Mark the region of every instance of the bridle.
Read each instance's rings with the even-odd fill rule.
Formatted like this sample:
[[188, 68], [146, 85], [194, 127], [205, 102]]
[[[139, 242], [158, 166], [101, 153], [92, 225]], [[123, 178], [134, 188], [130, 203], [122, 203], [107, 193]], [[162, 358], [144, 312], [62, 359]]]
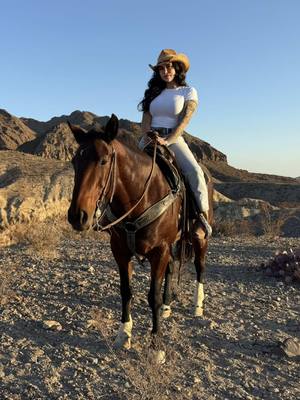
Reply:
[[138, 206], [144, 197], [149, 187], [153, 175], [156, 158], [157, 147], [157, 143], [158, 142], [154, 141], [154, 150], [152, 160], [151, 170], [149, 175], [145, 183], [144, 191], [139, 199], [134, 206], [130, 208], [127, 212], [120, 217], [114, 221], [105, 226], [101, 226], [101, 222], [109, 206], [112, 202], [115, 193], [116, 183], [116, 158], [117, 154], [112, 144], [113, 151], [112, 152], [110, 166], [104, 187], [96, 203], [95, 219], [96, 219], [95, 223], [91, 226], [98, 231], [104, 231], [109, 229], [115, 225], [119, 224], [123, 220]]
[[[101, 225], [101, 221], [105, 214], [105, 212], [109, 204], [111, 204], [115, 192], [116, 180], [116, 152], [113, 146], [113, 152], [112, 150], [110, 165], [105, 184], [103, 189], [96, 203], [96, 209], [95, 213], [96, 221], [92, 226], [93, 229], [96, 228], [96, 230], [103, 230], [103, 227]], [[110, 196], [109, 194], [110, 191]]]

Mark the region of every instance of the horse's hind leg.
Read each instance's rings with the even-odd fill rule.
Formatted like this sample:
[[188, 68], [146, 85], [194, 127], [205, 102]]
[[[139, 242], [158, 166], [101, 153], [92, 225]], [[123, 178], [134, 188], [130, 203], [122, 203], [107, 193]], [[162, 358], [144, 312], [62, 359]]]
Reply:
[[148, 295], [148, 299], [149, 305], [152, 311], [153, 320], [152, 337], [152, 346], [154, 353], [155, 361], [159, 362], [163, 362], [165, 356], [164, 352], [160, 350], [160, 311], [162, 304], [162, 293], [161, 293], [163, 278], [165, 274], [170, 258], [170, 253], [168, 245], [164, 244], [154, 250], [148, 254], [148, 258], [150, 262], [151, 266], [151, 277], [150, 290]]
[[163, 303], [161, 309], [161, 317], [164, 318], [168, 318], [171, 314], [171, 306], [170, 306], [172, 299], [172, 284], [173, 270], [174, 266], [172, 262], [169, 262], [165, 274], [165, 279], [163, 295]]
[[196, 271], [196, 278], [197, 276], [196, 285], [194, 299], [194, 307], [195, 305], [194, 314], [196, 316], [203, 316], [203, 309], [204, 293], [205, 271], [205, 262], [208, 244], [208, 240], [204, 238], [204, 232], [202, 237], [199, 235], [193, 237], [193, 244], [195, 255], [194, 263]]
[[131, 342], [132, 320], [130, 312], [131, 308], [132, 290], [131, 285], [132, 271], [131, 254], [128, 252], [121, 249], [112, 243], [114, 242], [111, 240], [111, 245], [112, 251], [119, 268], [120, 282], [120, 287], [122, 302], [122, 313], [121, 324], [116, 338], [114, 344], [116, 348], [122, 348], [129, 349], [131, 346]]

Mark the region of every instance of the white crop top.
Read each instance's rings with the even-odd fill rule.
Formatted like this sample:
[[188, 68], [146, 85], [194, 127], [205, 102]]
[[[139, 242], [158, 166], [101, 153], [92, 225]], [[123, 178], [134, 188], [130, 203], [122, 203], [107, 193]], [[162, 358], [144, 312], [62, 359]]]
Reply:
[[174, 128], [178, 123], [178, 118], [183, 109], [185, 101], [192, 100], [198, 102], [198, 97], [196, 89], [192, 87], [181, 86], [173, 89], [164, 89], [159, 96], [156, 97], [150, 104], [149, 110], [152, 117], [151, 126], [155, 127]]

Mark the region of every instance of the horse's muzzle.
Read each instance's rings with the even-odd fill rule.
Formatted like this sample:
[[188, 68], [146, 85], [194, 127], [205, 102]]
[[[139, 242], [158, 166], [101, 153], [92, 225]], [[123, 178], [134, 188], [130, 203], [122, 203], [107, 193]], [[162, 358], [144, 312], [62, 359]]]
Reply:
[[68, 221], [72, 226], [75, 230], [82, 231], [88, 230], [91, 226], [91, 224], [89, 220], [89, 217], [87, 212], [83, 210], [79, 210], [76, 214], [71, 209], [71, 207], [68, 211]]

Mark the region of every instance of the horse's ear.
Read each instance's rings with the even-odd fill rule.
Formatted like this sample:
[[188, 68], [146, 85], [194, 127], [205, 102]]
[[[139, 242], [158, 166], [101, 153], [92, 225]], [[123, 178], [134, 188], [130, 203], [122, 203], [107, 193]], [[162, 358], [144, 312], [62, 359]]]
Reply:
[[72, 132], [78, 144], [81, 144], [85, 142], [87, 137], [86, 135], [86, 131], [80, 128], [79, 126], [73, 125], [68, 121], [67, 120], [68, 125]]
[[107, 122], [104, 133], [103, 138], [107, 143], [109, 143], [117, 136], [119, 124], [119, 121], [116, 115], [114, 114], [112, 114], [110, 120]]

